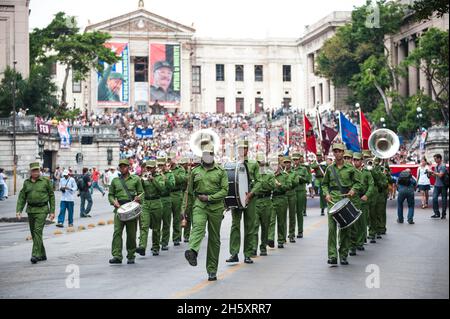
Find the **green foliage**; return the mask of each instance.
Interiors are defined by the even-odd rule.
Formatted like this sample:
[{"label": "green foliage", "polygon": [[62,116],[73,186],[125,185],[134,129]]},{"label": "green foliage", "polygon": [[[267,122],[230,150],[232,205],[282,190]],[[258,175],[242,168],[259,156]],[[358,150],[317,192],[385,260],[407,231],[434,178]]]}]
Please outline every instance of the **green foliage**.
[{"label": "green foliage", "polygon": [[428,20],[436,13],[437,17],[442,17],[445,13],[449,13],[449,8],[450,4],[448,0],[418,0],[408,7],[414,12],[414,18],[417,20]]}]

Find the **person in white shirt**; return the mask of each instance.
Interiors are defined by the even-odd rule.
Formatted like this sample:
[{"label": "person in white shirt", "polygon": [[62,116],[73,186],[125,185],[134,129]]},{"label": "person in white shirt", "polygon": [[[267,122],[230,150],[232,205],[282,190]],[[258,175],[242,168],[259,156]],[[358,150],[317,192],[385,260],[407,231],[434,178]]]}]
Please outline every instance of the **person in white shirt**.
[{"label": "person in white shirt", "polygon": [[0,168],[0,201],[1,201],[8,198],[8,188],[6,182],[7,177],[4,173],[4,169],[2,168]]},{"label": "person in white shirt", "polygon": [[63,177],[60,181],[59,189],[62,193],[61,201],[60,206],[60,212],[58,216],[58,223],[55,225],[58,227],[63,227],[65,216],[66,208],[68,211],[68,219],[69,227],[73,227],[73,217],[74,209],[75,193],[78,188],[75,179],[71,177],[68,170],[63,171]]},{"label": "person in white shirt", "polygon": [[428,164],[426,160],[426,158],[422,158],[420,166],[418,168],[417,173],[417,177],[419,192],[421,192],[421,195],[422,209],[424,209],[428,207],[429,194],[429,191],[431,187],[430,179],[427,173],[432,171]]}]

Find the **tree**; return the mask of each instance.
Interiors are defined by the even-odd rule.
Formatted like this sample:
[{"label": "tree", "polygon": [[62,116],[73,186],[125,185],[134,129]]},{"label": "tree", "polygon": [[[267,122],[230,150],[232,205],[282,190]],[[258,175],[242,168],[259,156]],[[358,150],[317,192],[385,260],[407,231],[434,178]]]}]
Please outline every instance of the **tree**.
[{"label": "tree", "polygon": [[75,17],[66,16],[64,12],[59,12],[48,26],[42,29],[34,29],[30,36],[31,56],[35,58],[38,63],[44,63],[50,60],[58,62],[65,66],[65,75],[61,91],[61,105],[64,110],[67,105],[66,97],[67,93],[66,89],[70,71],[72,71],[76,81],[84,80],[90,71],[95,68],[98,72],[103,72],[103,64],[98,61],[103,61],[109,64],[113,64],[119,61],[120,57],[116,56],[114,52],[104,46],[105,42],[112,37],[108,34],[99,31],[80,33],[76,21]]},{"label": "tree", "polygon": [[448,0],[417,0],[413,4],[409,6],[409,9],[413,11],[415,19],[419,21],[422,20],[429,20],[435,13],[438,18],[443,16],[444,14],[449,13],[449,7],[450,5]]},{"label": "tree", "polygon": [[448,123],[449,119],[449,112],[448,108],[449,102],[449,31],[443,31],[435,28],[431,28],[420,37],[418,45],[414,51],[410,53],[408,57],[403,61],[402,67],[406,68],[409,66],[413,66],[420,69],[426,76],[431,85],[434,98],[439,105],[439,109],[445,122]]},{"label": "tree", "polygon": [[[381,100],[384,104],[386,112],[390,117],[391,109],[389,98],[395,95],[398,73],[386,57],[385,35],[396,33],[400,28],[404,14],[404,6],[396,2],[388,2],[379,0],[374,8],[371,1],[360,7],[355,8],[352,13],[351,22],[338,29],[335,35],[326,41],[319,54],[317,61],[317,74],[330,79],[336,87],[349,86],[352,90],[348,103],[359,102],[364,112],[369,112],[375,109]],[[379,19],[378,23],[369,24],[370,18],[374,16],[374,11]]]}]

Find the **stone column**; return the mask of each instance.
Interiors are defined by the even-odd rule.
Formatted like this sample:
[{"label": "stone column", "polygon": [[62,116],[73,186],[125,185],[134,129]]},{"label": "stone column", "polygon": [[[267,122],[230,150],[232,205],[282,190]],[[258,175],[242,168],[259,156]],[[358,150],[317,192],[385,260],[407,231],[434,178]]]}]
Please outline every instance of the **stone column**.
[{"label": "stone column", "polygon": [[[409,81],[408,79],[409,89],[409,96],[411,96],[417,93],[418,83],[418,71],[416,67],[414,67],[410,66],[409,68],[408,66],[408,73]],[[408,55],[412,53],[412,52],[416,47],[416,38],[412,36],[411,35],[408,39]]]},{"label": "stone column", "polygon": [[[399,41],[397,48],[397,57],[398,57],[397,61],[398,65],[404,60],[405,56],[405,50],[403,41]],[[399,78],[399,93],[402,97],[406,97],[408,88],[407,87],[407,83],[406,78],[400,77]]]}]

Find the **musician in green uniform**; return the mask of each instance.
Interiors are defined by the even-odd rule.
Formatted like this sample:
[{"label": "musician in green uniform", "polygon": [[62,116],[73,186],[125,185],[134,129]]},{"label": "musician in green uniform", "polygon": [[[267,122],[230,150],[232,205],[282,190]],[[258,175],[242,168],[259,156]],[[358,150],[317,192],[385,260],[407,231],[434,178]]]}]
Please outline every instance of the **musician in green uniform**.
[{"label": "musician in green uniform", "polygon": [[268,245],[272,248],[274,247],[275,231],[275,224],[277,224],[277,235],[278,248],[284,248],[284,243],[286,242],[287,230],[287,216],[288,198],[286,192],[291,189],[291,186],[289,176],[284,170],[281,162],[271,161],[271,166],[275,173],[275,187],[272,198],[273,206],[269,228]]},{"label": "musician in green uniform", "polygon": [[387,204],[388,196],[389,198],[389,185],[392,181],[392,178],[389,165],[387,159],[383,159],[380,164],[381,169],[384,176],[385,181],[386,185],[382,190],[382,199],[380,209],[380,220],[379,227],[377,233],[381,235],[385,235],[386,233]]},{"label": "musician in green uniform", "polygon": [[121,206],[134,200],[134,201],[139,203],[143,194],[143,190],[141,181],[139,176],[129,174],[129,161],[125,159],[119,161],[120,176],[113,179],[110,186],[108,196],[109,203],[114,207],[114,230],[112,244],[112,254],[113,258],[109,260],[109,263],[114,264],[122,264],[122,237],[123,229],[126,227],[127,239],[126,243],[128,264],[134,264],[136,248],[136,235],[138,218],[124,222],[120,220],[117,213],[117,209]]},{"label": "musician in green uniform", "polygon": [[40,171],[39,163],[35,162],[30,164],[30,178],[26,179],[19,194],[16,207],[16,216],[19,221],[21,219],[23,210],[27,205],[26,212],[28,216],[29,226],[33,242],[31,263],[35,264],[39,261],[47,260],[45,248],[43,242],[43,231],[46,219],[48,214],[51,221],[55,218],[55,197],[51,183],[49,179],[41,176]]},{"label": "musician in green uniform", "polygon": [[161,193],[161,200],[163,208],[162,215],[161,245],[161,250],[166,251],[169,249],[168,246],[170,235],[170,231],[172,211],[172,205],[171,192],[175,187],[175,178],[173,174],[168,166],[168,161],[166,157],[159,157],[157,160],[158,169],[161,173],[165,182],[164,187]]},{"label": "musician in green uniform", "polygon": [[272,192],[275,187],[275,178],[274,173],[270,170],[268,162],[265,155],[261,153],[258,153],[256,159],[259,166],[259,177],[253,190],[256,203],[256,208],[255,237],[256,245],[258,245],[259,229],[261,227],[261,235],[260,256],[267,256],[267,250],[269,226],[272,208],[272,202],[271,198]]},{"label": "musician in green uniform", "polygon": [[327,166],[323,161],[323,156],[322,154],[319,150],[316,154],[316,160],[310,165],[311,169],[313,169],[315,173],[315,187],[318,191],[319,192],[320,202],[321,216],[325,216],[325,209],[327,205],[323,194],[322,185],[323,176]]},{"label": "musician in green uniform", "polygon": [[352,233],[352,240],[350,254],[352,256],[356,255],[356,250],[362,251],[365,250],[363,246],[367,237],[367,226],[369,206],[369,202],[373,197],[374,187],[374,183],[373,178],[371,173],[368,169],[363,166],[363,157],[361,153],[355,152],[353,155],[353,164],[355,168],[360,174],[360,178],[362,189],[358,194],[359,198],[359,209],[361,209],[362,213],[358,220],[354,223],[354,227]]},{"label": "musician in green uniform", "polygon": [[380,234],[378,234],[379,226],[381,218],[380,215],[381,213],[379,207],[380,203],[380,199],[383,191],[382,188],[386,186],[385,180],[383,176],[382,171],[376,163],[379,162],[376,158],[373,161],[373,167],[370,171],[372,175],[374,182],[374,188],[373,197],[369,204],[369,235],[370,243],[376,243],[376,239],[377,237],[381,238]]},{"label": "musician in green uniform", "polygon": [[346,164],[353,165],[353,151],[349,150],[345,150],[344,153],[344,161]]},{"label": "musician in green uniform", "polygon": [[[327,168],[322,183],[325,196],[328,206],[328,211],[336,203],[345,197],[347,197],[353,202],[358,199],[357,196],[363,189],[359,178],[359,174],[355,174],[356,171],[353,166],[345,163],[343,159],[345,148],[343,144],[339,143],[334,143],[332,148],[335,159],[334,163]],[[330,214],[328,214],[328,263],[332,265],[337,265],[338,254],[337,241],[337,224]],[[339,257],[341,265],[348,265],[347,258],[350,246],[350,232],[348,228],[343,229],[339,229]]]},{"label": "musician in green uniform", "polygon": [[176,246],[180,245],[181,239],[181,211],[182,205],[183,195],[186,185],[186,171],[182,166],[177,164],[175,157],[176,157],[176,153],[170,153],[169,158],[171,167],[170,168],[174,177],[175,181],[175,185],[170,194],[171,199],[172,203],[172,228],[173,230],[172,235],[172,239],[175,247]]},{"label": "musician in green uniform", "polygon": [[311,182],[311,176],[308,171],[306,167],[300,163],[301,153],[293,153],[292,158],[294,162],[294,168],[296,171],[299,178],[299,182],[296,188],[296,200],[297,202],[296,207],[297,225],[298,229],[297,238],[303,238],[303,221],[304,213],[306,209],[307,196],[306,185]]},{"label": "musician in green uniform", "polygon": [[142,210],[139,221],[140,229],[139,246],[135,251],[144,257],[147,245],[149,228],[152,228],[152,253],[154,256],[159,255],[160,245],[160,234],[162,218],[162,205],[160,195],[164,188],[164,181],[162,176],[156,172],[156,160],[150,160],[146,162],[145,167],[146,171],[143,175],[142,182],[144,193],[144,199],[142,207]]},{"label": "musician in green uniform", "polygon": [[286,192],[288,199],[289,218],[288,223],[288,237],[290,243],[295,243],[295,235],[296,218],[297,210],[296,205],[297,203],[296,190],[299,185],[299,178],[296,170],[292,169],[292,161],[289,155],[284,158],[285,171],[288,175],[290,187]]},{"label": "musician in green uniform", "polygon": [[244,163],[247,169],[249,180],[249,192],[246,199],[247,207],[244,209],[232,209],[232,223],[230,235],[230,247],[229,247],[231,256],[225,262],[239,262],[238,254],[240,250],[241,242],[241,220],[243,214],[244,216],[244,245],[243,252],[245,257],[244,262],[249,264],[253,263],[252,256],[256,254],[256,245],[254,233],[255,229],[256,211],[256,202],[254,198],[254,187],[258,179],[259,169],[257,162],[253,160],[248,159],[248,140],[242,140],[238,142],[239,161]]},{"label": "musician in green uniform", "polygon": [[192,191],[188,186],[188,182],[192,173],[193,169],[201,164],[201,161],[199,157],[194,157],[191,164],[187,165],[185,169],[187,173],[186,186],[186,190],[184,193],[182,211],[184,212],[187,223],[185,229],[184,227],[183,234],[184,242],[189,242],[190,235],[192,224],[193,217],[192,216],[193,210],[193,206],[195,201],[195,197]]},{"label": "musician in green uniform", "polygon": [[195,197],[195,201],[193,211],[193,225],[189,241],[189,250],[185,250],[185,257],[191,266],[197,266],[197,258],[201,243],[205,235],[205,230],[208,226],[208,240],[206,262],[206,268],[208,275],[208,280],[213,281],[217,280],[217,275],[218,261],[220,250],[220,229],[223,218],[224,206],[224,200],[228,193],[228,178],[224,169],[219,165],[214,162],[214,149],[213,145],[210,144],[203,146],[202,164],[192,170],[188,185]]},{"label": "musician in green uniform", "polygon": [[[306,171],[307,175],[307,184],[311,183],[312,182],[312,178],[311,167],[305,161],[304,155],[300,153],[299,156],[299,166],[303,167]],[[303,203],[303,207],[301,207],[303,216],[307,216],[306,208],[307,204],[306,198],[305,201]],[[302,220],[302,226],[303,224],[303,218]],[[296,236],[299,238],[302,238],[298,236]]]}]

